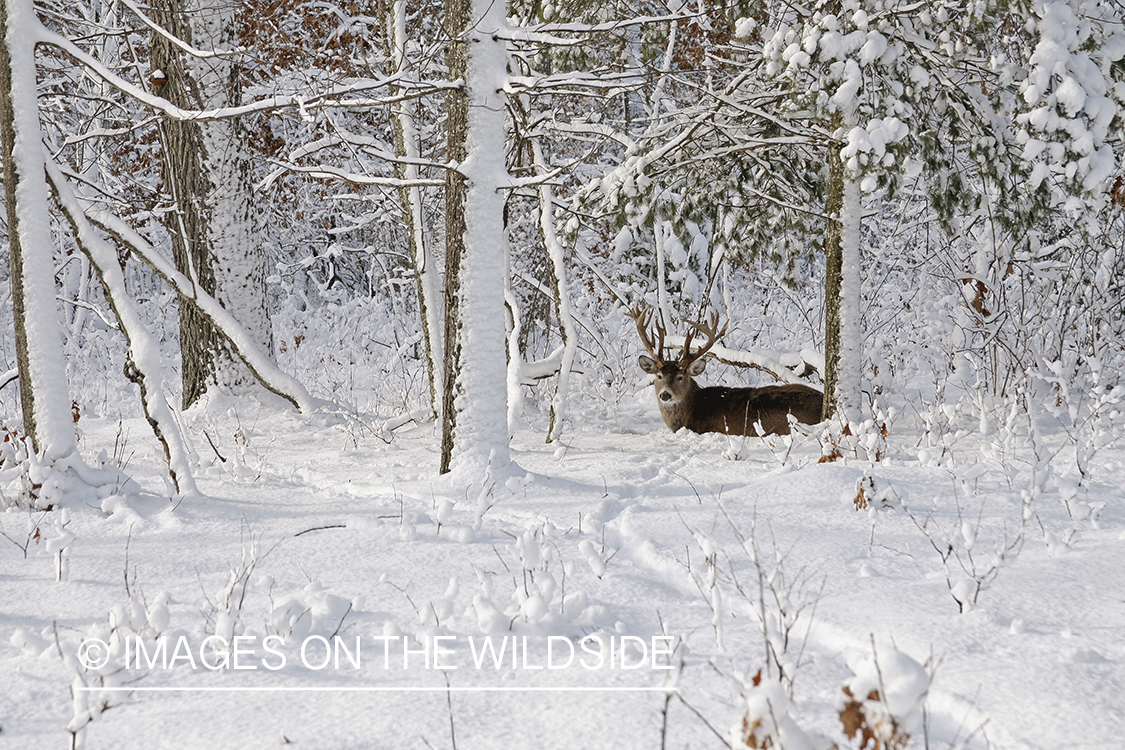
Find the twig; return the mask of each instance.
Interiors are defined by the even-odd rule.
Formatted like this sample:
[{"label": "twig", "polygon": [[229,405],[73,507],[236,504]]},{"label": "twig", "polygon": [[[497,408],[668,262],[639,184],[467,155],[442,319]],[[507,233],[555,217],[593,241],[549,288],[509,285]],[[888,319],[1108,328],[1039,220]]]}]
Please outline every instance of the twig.
[{"label": "twig", "polygon": [[348,607],[329,639],[330,640],[334,640],[339,633],[342,626],[346,618],[352,609],[352,603],[349,603]]},{"label": "twig", "polygon": [[321,530],[346,528],[346,524],[334,524],[328,525],[313,527],[296,533],[292,536],[297,537],[312,532]]},{"label": "twig", "polygon": [[457,747],[455,733],[454,718],[452,706],[451,691],[451,686],[447,670],[442,670],[443,675],[447,686],[447,703],[449,714],[449,720],[452,750],[457,750]]},{"label": "twig", "polygon": [[130,585],[128,572],[129,568],[129,550],[131,539],[133,524],[130,524],[128,531],[125,553],[124,572],[124,581],[127,597],[131,599],[132,595],[130,589]]},{"label": "twig", "polygon": [[690,704],[676,691],[675,695],[679,702],[691,711],[727,748],[734,750],[728,739],[713,726],[708,719],[701,714],[697,709]]},{"label": "twig", "polygon": [[220,460],[221,462],[226,463],[227,459],[220,453],[212,440],[207,432],[203,430],[203,433],[216,455]]}]

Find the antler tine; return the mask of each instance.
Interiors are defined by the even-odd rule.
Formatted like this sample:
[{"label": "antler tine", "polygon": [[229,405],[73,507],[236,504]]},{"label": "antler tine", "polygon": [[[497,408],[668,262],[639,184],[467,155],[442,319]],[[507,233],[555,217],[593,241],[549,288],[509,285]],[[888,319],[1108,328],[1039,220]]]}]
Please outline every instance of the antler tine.
[{"label": "antler tine", "polygon": [[[729,325],[729,321],[719,329],[719,314],[716,310],[711,315],[707,324],[701,322],[685,321],[693,330],[688,332],[684,344],[684,352],[681,362],[688,363],[695,361],[708,352],[725,334]],[[690,350],[690,346],[696,330],[707,336],[707,340],[701,348],[693,354]]]},{"label": "antler tine", "polygon": [[663,356],[664,340],[666,331],[663,325],[653,325],[658,335],[658,342],[655,346],[647,329],[654,313],[651,308],[641,305],[637,305],[632,308],[627,315],[635,320],[638,333],[643,344],[653,359],[662,364],[664,363]]}]

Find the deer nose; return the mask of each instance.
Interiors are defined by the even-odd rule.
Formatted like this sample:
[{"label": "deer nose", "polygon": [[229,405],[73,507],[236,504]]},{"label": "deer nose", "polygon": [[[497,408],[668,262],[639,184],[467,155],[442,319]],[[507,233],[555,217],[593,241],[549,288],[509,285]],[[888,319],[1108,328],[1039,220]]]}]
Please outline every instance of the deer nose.
[{"label": "deer nose", "polygon": [[660,400],[664,401],[668,401],[672,400],[673,396],[670,392],[665,391],[660,394]]}]

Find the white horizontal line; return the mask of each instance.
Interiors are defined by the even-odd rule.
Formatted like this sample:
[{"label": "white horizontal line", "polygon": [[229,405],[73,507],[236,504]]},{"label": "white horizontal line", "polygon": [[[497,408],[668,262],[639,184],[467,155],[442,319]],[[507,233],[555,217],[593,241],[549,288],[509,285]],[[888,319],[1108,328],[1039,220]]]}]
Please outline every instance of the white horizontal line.
[{"label": "white horizontal line", "polygon": [[463,686],[446,687],[442,686],[363,686],[337,687],[315,686],[227,687],[202,686],[198,687],[158,686],[147,686],[127,687],[123,686],[103,687],[82,686],[75,689],[81,692],[117,691],[140,692],[651,692],[678,693],[678,687],[547,687],[538,686],[516,687],[488,686],[479,687]]}]

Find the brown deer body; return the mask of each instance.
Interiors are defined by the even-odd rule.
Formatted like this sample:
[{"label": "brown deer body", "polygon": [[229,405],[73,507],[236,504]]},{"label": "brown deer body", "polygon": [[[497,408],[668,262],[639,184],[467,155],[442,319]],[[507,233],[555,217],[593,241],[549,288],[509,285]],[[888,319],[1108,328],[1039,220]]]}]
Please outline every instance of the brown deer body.
[{"label": "brown deer body", "polygon": [[701,387],[693,379],[705,370],[706,360],[701,359],[726,331],[726,325],[719,331],[717,314],[712,315],[709,324],[688,322],[695,330],[709,337],[702,347],[692,353],[691,346],[694,330],[686,335],[682,355],[678,360],[665,359],[663,355],[664,327],[655,326],[659,341],[655,345],[648,331],[652,311],[638,307],[631,311],[643,344],[651,356],[640,355],[639,364],[644,371],[655,376],[654,387],[664,421],[674,432],[684,426],[697,433],[718,432],[730,435],[790,434],[789,414],[799,422],[813,424],[822,421],[822,393],[813,388],[798,384],[735,388],[719,386]]}]

